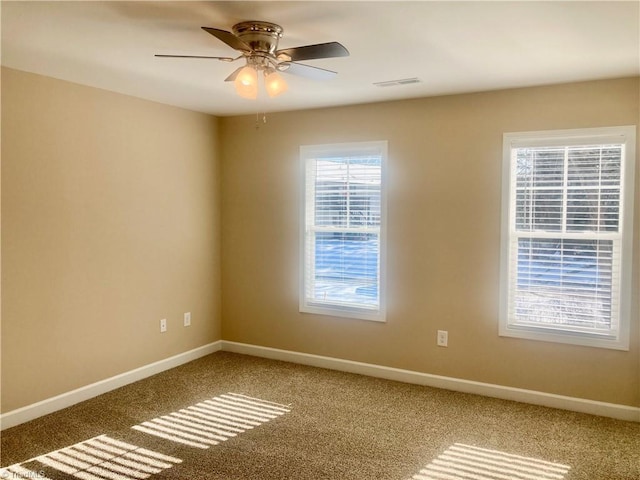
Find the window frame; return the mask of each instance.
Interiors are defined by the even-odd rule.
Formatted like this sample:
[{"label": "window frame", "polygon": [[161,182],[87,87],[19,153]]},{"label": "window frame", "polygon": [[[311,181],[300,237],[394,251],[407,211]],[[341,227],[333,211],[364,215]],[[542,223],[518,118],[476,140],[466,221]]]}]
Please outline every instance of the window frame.
[{"label": "window frame", "polygon": [[[502,196],[501,230],[500,293],[499,326],[499,336],[622,350],[629,350],[630,330],[632,307],[633,235],[634,231],[633,219],[636,153],[636,125],[627,126],[588,128],[560,130],[503,133]],[[525,147],[541,147],[593,145],[609,143],[624,144],[621,160],[620,201],[620,257],[618,327],[617,335],[600,335],[595,333],[579,332],[553,327],[535,326],[519,324],[509,317],[510,270],[512,237],[517,236],[515,228],[516,186],[512,153],[515,149]],[[570,235],[580,238],[580,232],[574,232]]]},{"label": "window frame", "polygon": [[[300,146],[301,179],[300,208],[299,281],[299,312],[381,322],[386,322],[386,234],[387,212],[387,193],[386,170],[388,151],[388,141],[367,141],[331,144],[309,145]],[[307,262],[306,250],[307,238],[307,164],[319,157],[336,156],[372,155],[379,154],[381,159],[380,224],[378,234],[379,243],[378,288],[378,308],[360,308],[308,300],[306,296]]]}]

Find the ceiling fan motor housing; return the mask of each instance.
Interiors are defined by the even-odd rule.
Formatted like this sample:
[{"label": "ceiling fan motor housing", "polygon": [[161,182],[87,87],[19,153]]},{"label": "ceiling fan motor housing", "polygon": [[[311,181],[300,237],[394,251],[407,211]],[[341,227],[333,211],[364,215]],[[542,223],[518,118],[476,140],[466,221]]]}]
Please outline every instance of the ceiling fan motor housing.
[{"label": "ceiling fan motor housing", "polygon": [[283,29],[281,26],[269,22],[259,21],[246,21],[237,24],[232,27],[233,33],[249,46],[256,53],[262,53],[268,55],[273,56],[277,49],[279,39],[282,37]]}]

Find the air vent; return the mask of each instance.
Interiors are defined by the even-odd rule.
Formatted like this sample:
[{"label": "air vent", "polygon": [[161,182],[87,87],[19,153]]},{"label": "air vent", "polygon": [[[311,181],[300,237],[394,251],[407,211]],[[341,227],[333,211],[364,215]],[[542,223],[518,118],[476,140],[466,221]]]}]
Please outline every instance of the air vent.
[{"label": "air vent", "polygon": [[421,83],[420,79],[416,78],[407,78],[405,79],[401,79],[389,81],[381,82],[374,82],[373,85],[380,87],[387,87],[405,85],[419,83]]}]

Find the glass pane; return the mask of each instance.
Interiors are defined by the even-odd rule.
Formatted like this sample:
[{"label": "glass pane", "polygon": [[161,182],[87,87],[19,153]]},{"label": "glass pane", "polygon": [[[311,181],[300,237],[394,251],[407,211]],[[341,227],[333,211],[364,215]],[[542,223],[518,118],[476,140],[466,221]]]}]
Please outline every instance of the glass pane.
[{"label": "glass pane", "polygon": [[527,189],[545,187],[561,187],[564,183],[564,148],[545,147],[543,148],[518,148],[516,154],[516,174],[517,176],[516,185],[518,189],[527,188]]},{"label": "glass pane", "polygon": [[558,239],[518,239],[517,287],[515,294],[515,312],[518,323],[541,325],[561,325],[575,330],[598,331],[611,329],[612,287],[612,273],[613,241],[606,240]]},{"label": "glass pane", "polygon": [[322,226],[332,226],[347,227],[348,200],[348,185],[346,180],[348,177],[348,164],[338,158],[336,161],[328,160],[318,160],[316,164],[315,187],[315,225]]},{"label": "glass pane", "polygon": [[563,195],[563,191],[559,189],[529,190],[519,189],[516,194],[516,230],[521,231],[561,231],[562,227]]},{"label": "glass pane", "polygon": [[315,187],[315,225],[352,228],[365,227],[376,227],[380,225],[381,171],[381,157],[377,156],[366,157],[323,158],[316,161]]},{"label": "glass pane", "polygon": [[564,148],[546,147],[544,148],[521,148],[516,151],[516,225],[517,231],[562,231],[563,211],[564,159],[565,155]]},{"label": "glass pane", "polygon": [[621,160],[622,150],[621,146],[604,145],[600,146],[576,147],[568,149],[567,231],[587,231],[596,232],[601,231],[614,232],[618,230],[619,216],[621,168]]},{"label": "glass pane", "polygon": [[595,187],[620,185],[620,174],[622,150],[620,146],[602,145],[603,146],[580,147],[568,148],[568,164],[567,183],[569,187],[580,186],[590,186]]},{"label": "glass pane", "polygon": [[379,263],[379,238],[377,234],[348,233],[334,232],[320,232],[315,234],[315,260],[316,264],[314,281],[315,289],[312,293],[313,299],[324,302],[351,305],[377,306],[379,301],[378,281]]},{"label": "glass pane", "polygon": [[376,227],[380,225],[380,189],[379,185],[369,185],[365,184],[351,183],[349,186],[349,227]]},{"label": "glass pane", "polygon": [[615,232],[618,230],[619,218],[619,210],[620,198],[619,189],[611,188],[605,189],[575,189],[569,190],[567,197],[567,231],[588,231],[595,232],[602,231]]}]

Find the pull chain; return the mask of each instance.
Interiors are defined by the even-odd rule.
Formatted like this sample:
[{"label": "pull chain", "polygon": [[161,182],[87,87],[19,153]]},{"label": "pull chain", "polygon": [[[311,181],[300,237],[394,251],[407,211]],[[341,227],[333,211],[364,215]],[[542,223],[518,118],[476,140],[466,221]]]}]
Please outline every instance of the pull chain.
[{"label": "pull chain", "polygon": [[[260,115],[257,111],[256,115],[255,128],[257,130],[261,129],[260,128]],[[267,123],[267,118],[266,113],[265,111],[262,115],[262,123],[265,124]]]}]

